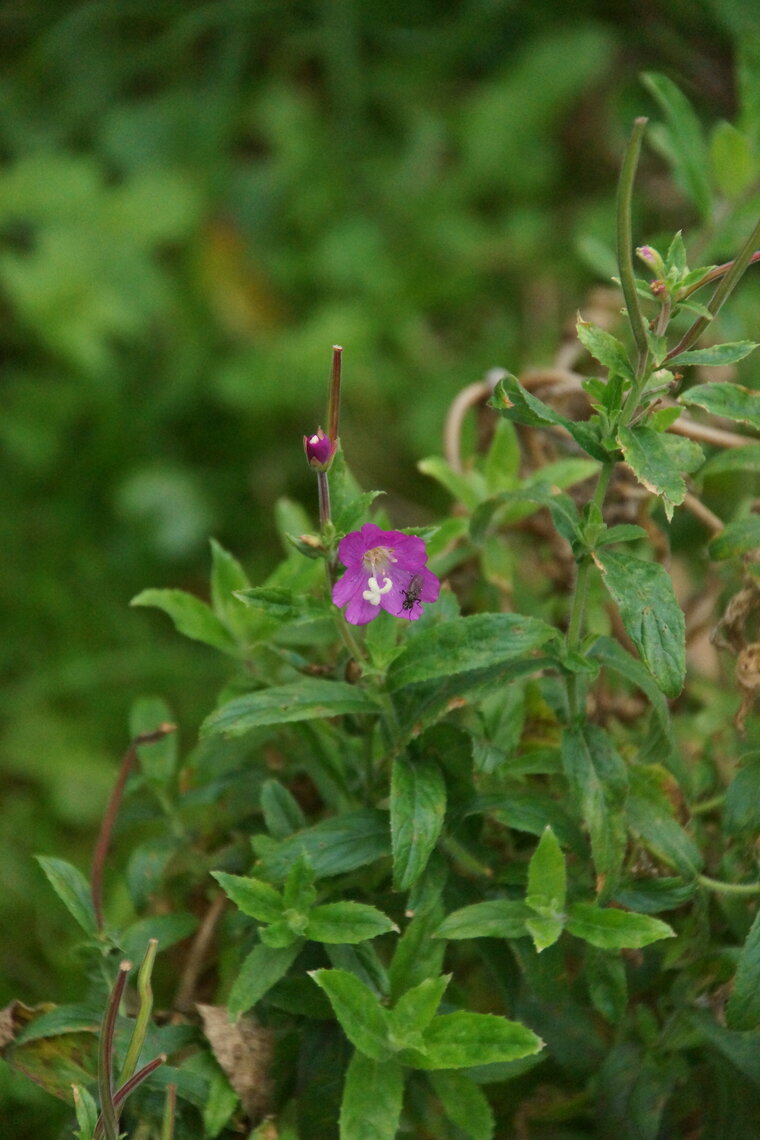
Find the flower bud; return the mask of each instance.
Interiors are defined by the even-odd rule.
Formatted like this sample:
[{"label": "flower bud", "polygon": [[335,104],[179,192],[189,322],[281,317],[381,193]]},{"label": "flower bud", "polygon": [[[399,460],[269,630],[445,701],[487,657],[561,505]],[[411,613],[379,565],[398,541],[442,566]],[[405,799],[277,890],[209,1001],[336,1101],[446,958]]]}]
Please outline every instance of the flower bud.
[{"label": "flower bud", "polygon": [[337,448],[337,442],[332,441],[319,427],[316,433],[304,437],[304,448],[308,463],[315,471],[328,471]]}]

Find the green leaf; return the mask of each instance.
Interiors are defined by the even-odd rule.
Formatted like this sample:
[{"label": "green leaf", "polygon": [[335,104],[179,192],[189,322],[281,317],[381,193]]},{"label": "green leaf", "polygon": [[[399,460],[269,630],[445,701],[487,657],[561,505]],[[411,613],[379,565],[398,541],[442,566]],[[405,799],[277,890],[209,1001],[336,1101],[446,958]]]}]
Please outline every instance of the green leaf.
[{"label": "green leaf", "polygon": [[458,1072],[445,1070],[431,1073],[429,1079],[447,1117],[472,1140],[492,1140],[495,1124],[493,1112],[487,1098],[480,1088],[468,1077]]},{"label": "green leaf", "polygon": [[503,418],[496,421],[496,427],[485,459],[484,472],[488,494],[492,495],[500,492],[514,489],[518,484],[521,459],[521,450],[516,430],[510,422]]},{"label": "green leaf", "polygon": [[416,881],[424,869],[442,830],[446,807],[446,786],[439,767],[433,760],[423,757],[412,759],[400,755],[394,762],[392,769],[390,811],[394,890],[406,890]]},{"label": "green leaf", "polygon": [[727,790],[723,820],[723,826],[729,835],[740,835],[744,833],[760,832],[760,756],[751,754],[740,761],[742,765],[736,772]]},{"label": "green leaf", "polygon": [[696,405],[715,415],[749,424],[755,428],[760,430],[760,393],[739,385],[719,382],[700,385],[692,388],[680,396],[679,402],[686,405]]},{"label": "green leaf", "polygon": [[756,441],[744,446],[723,450],[707,460],[699,473],[700,479],[720,474],[731,473],[738,471],[748,471],[754,473],[760,473],[760,445]]},{"label": "green leaf", "polygon": [[69,912],[79,925],[88,935],[95,936],[98,930],[89,883],[78,869],[66,861],[53,857],[35,856],[53,889]]},{"label": "green leaf", "polygon": [[618,432],[618,440],[626,461],[631,468],[638,481],[652,493],[661,497],[668,520],[672,518],[674,506],[682,503],[686,493],[686,485],[677,468],[672,461],[663,443],[661,434],[646,426],[639,426],[632,429],[621,426]]},{"label": "green leaf", "polygon": [[329,612],[325,602],[283,586],[262,586],[238,590],[235,595],[238,604],[274,620],[279,624],[294,624],[311,621],[327,616]]},{"label": "green leaf", "polygon": [[473,510],[487,496],[488,490],[484,476],[474,469],[465,473],[455,472],[443,458],[436,456],[432,456],[419,461],[417,467],[424,474],[434,479],[446,489],[454,499],[464,504],[468,509]]},{"label": "green leaf", "polygon": [[203,1107],[202,1114],[204,1130],[204,1137],[214,1140],[229,1122],[240,1101],[226,1074],[209,1054],[199,1054],[207,1064],[199,1066],[208,1080],[208,1090],[206,1102]]},{"label": "green leaf", "polygon": [[[138,747],[138,755],[140,767],[149,780],[165,787],[172,781],[176,768],[178,756],[178,740],[176,732],[169,732],[160,739]],[[130,710],[130,733],[132,738],[153,732],[163,724],[171,724],[174,719],[170,708],[165,701],[157,697],[145,697],[137,699]]]},{"label": "green leaf", "polygon": [[565,922],[564,917],[535,916],[526,920],[526,927],[531,936],[537,953],[539,953],[557,942],[564,928]]},{"label": "green leaf", "polygon": [[[549,511],[557,531],[572,544],[577,541],[580,533],[580,519],[577,508],[571,497],[556,490],[557,485],[544,481],[554,464],[540,470],[541,479],[534,481],[526,479],[519,490],[500,494],[483,502],[473,513],[470,529],[474,543],[483,543],[493,516],[498,512],[506,524],[512,524],[530,516],[544,507]],[[579,481],[592,475],[599,467],[593,460],[572,460],[574,474],[580,475]],[[577,464],[583,464],[583,474],[579,469]]]},{"label": "green leaf", "polygon": [[558,841],[551,827],[547,825],[529,862],[526,901],[527,905],[537,913],[545,917],[555,917],[561,914],[564,908],[567,882],[565,860]]},{"label": "green leaf", "polygon": [[247,618],[243,608],[235,595],[250,586],[248,577],[237,559],[212,538],[210,541],[212,554],[211,593],[212,611],[237,641],[245,636]]},{"label": "green leaf", "polygon": [[513,938],[524,937],[527,931],[526,921],[535,915],[533,910],[523,902],[504,899],[492,899],[461,908],[448,915],[435,931],[433,937],[454,940],[467,940],[480,937]]},{"label": "green leaf", "polygon": [[587,724],[579,727],[565,729],[562,740],[562,759],[572,798],[577,805],[589,831],[592,853],[600,892],[607,894],[614,890],[618,879],[626,844],[626,834],[622,811],[628,789],[627,769],[607,734],[596,726]]},{"label": "green leaf", "polygon": [[597,326],[579,319],[576,324],[576,328],[578,339],[592,357],[604,366],[611,376],[618,375],[631,382],[634,380],[634,372],[623,344],[610,334]]},{"label": "green leaf", "polygon": [[306,818],[298,803],[289,790],[276,780],[271,779],[265,781],[261,788],[260,803],[267,829],[275,839],[283,839],[306,827]]},{"label": "green leaf", "polygon": [[404,992],[430,977],[438,976],[441,970],[446,948],[445,941],[434,939],[433,932],[440,922],[442,911],[441,903],[437,902],[429,909],[414,916],[397,942],[388,972],[391,996],[395,1000]]},{"label": "green leaf", "polygon": [[459,1011],[435,1017],[423,1033],[423,1046],[419,1049],[404,1049],[398,1058],[413,1067],[425,1070],[454,1069],[517,1059],[537,1053],[544,1043],[526,1026],[495,1015]]},{"label": "green leaf", "polygon": [[757,163],[748,137],[725,120],[720,120],[713,129],[710,138],[710,155],[713,178],[721,194],[733,201],[739,199],[750,187],[757,175]]},{"label": "green leaf", "polygon": [[708,551],[710,558],[714,561],[720,561],[736,557],[760,547],[760,516],[752,515],[728,524],[725,528],[708,543]]},{"label": "green leaf", "polygon": [[388,672],[388,687],[392,693],[406,686],[489,668],[495,668],[526,656],[556,637],[556,630],[539,619],[513,614],[482,614],[455,619],[425,630],[410,640],[408,647],[392,664]]},{"label": "green leaf", "polygon": [[290,866],[285,882],[283,892],[283,904],[286,909],[295,909],[304,912],[310,909],[316,901],[317,895],[315,884],[316,876],[307,854],[305,852]]},{"label": "green leaf", "polygon": [[361,687],[342,682],[305,677],[298,681],[261,690],[233,699],[208,717],[202,727],[202,735],[220,733],[228,737],[239,736],[258,726],[337,716],[341,714],[377,713],[380,709]]},{"label": "green leaf", "polygon": [[351,871],[390,855],[390,834],[388,813],[374,809],[362,809],[324,820],[310,828],[290,836],[264,855],[259,864],[261,872],[269,879],[279,882],[284,880],[293,864],[305,853],[317,878],[323,878]]},{"label": "green leaf", "polygon": [[571,903],[568,909],[567,928],[570,933],[601,949],[637,949],[667,937],[674,937],[675,933],[669,925],[651,916],[631,913],[615,908],[603,908],[591,903]]},{"label": "green leaf", "polygon": [[219,871],[212,873],[227,895],[243,914],[265,923],[275,923],[283,918],[283,899],[279,892],[269,884],[260,880]]},{"label": "green leaf", "polygon": [[183,635],[234,656],[238,656],[238,647],[233,637],[208,605],[195,596],[179,589],[158,589],[153,588],[144,590],[131,600],[130,605],[159,608],[172,619],[177,630]]},{"label": "green leaf", "polygon": [[505,378],[498,383],[489,404],[509,420],[535,427],[561,426],[565,428],[583,450],[596,459],[606,463],[610,457],[600,442],[598,433],[593,424],[568,420],[528,392],[513,375],[507,374]]},{"label": "green leaf", "polygon": [[649,671],[643,665],[640,661],[633,657],[622,647],[618,641],[610,637],[603,636],[598,638],[588,651],[588,655],[608,669],[623,677],[641,690],[647,698],[662,731],[669,741],[671,738],[671,719],[668,704]]},{"label": "green leaf", "polygon": [[378,1002],[373,992],[355,975],[339,969],[309,971],[312,978],[328,996],[336,1016],[348,1038],[359,1052],[376,1061],[386,1061],[394,1054],[389,1038],[389,1014]]},{"label": "green leaf", "polygon": [[[707,149],[701,125],[690,103],[675,84],[664,75],[652,72],[641,75],[642,82],[657,101],[665,116],[667,123],[666,145],[659,148],[667,151],[667,156],[673,164],[675,176],[681,186],[695,204],[704,219],[709,218],[712,207],[712,194],[708,174],[709,166]],[[651,132],[655,140],[659,137],[655,132]]]},{"label": "green leaf", "polygon": [[726,1009],[726,1018],[729,1028],[736,1030],[752,1030],[760,1027],[760,911],[755,917],[740,954],[733,986]]},{"label": "green leaf", "polygon": [[309,913],[308,920],[307,937],[317,942],[341,944],[346,943],[358,943],[398,928],[387,916],[373,906],[352,901],[339,901],[313,907]]},{"label": "green leaf", "polygon": [[404,1078],[402,1068],[393,1061],[373,1060],[357,1052],[352,1058],[347,1071],[340,1113],[340,1140],[396,1140],[402,1105]]},{"label": "green leaf", "polygon": [[304,941],[300,940],[282,948],[273,948],[260,943],[247,955],[231,988],[227,1003],[230,1016],[234,1018],[256,1005],[279,980],[285,975],[303,947]]},{"label": "green leaf", "polygon": [[95,1100],[84,1085],[72,1084],[72,1090],[77,1123],[79,1127],[75,1135],[76,1140],[91,1140],[96,1126],[99,1113]]},{"label": "green leaf", "polygon": [[593,1008],[612,1025],[620,1024],[626,1015],[628,1000],[628,991],[625,965],[619,953],[601,950],[588,944],[583,971]]},{"label": "green leaf", "polygon": [[702,857],[698,847],[674,817],[674,779],[665,769],[655,765],[634,765],[629,768],[630,789],[625,809],[629,828],[644,841],[648,848],[659,858],[677,869],[686,879],[693,879],[702,868]]},{"label": "green leaf", "polygon": [[[450,975],[441,975],[435,978],[426,979],[418,985],[407,990],[398,1000],[389,1015],[390,1032],[396,1049],[402,1048],[408,1044],[417,1043],[416,1039],[433,1019],[437,1012],[444,993],[450,980]],[[416,1040],[411,1041],[410,1036]]]},{"label": "green leaf", "polygon": [[675,697],[681,692],[685,678],[685,622],[683,612],[676,601],[671,580],[666,570],[659,564],[640,560],[627,554],[604,549],[595,551],[593,557],[602,574],[602,580],[619,611],[625,629],[657,683],[666,696]]},{"label": "green leaf", "polygon": [[[733,364],[747,357],[757,346],[757,342],[745,341],[740,341],[685,351],[668,360],[668,367],[691,365],[714,366],[724,366]],[[689,398],[699,389],[691,389],[682,396],[681,402],[696,402]],[[702,387],[713,387],[717,385],[705,385]]]},{"label": "green leaf", "polygon": [[135,962],[140,962],[144,956],[150,939],[156,938],[159,952],[163,951],[190,936],[198,927],[198,919],[193,914],[178,912],[151,915],[131,923],[121,934],[117,940],[125,958]]}]

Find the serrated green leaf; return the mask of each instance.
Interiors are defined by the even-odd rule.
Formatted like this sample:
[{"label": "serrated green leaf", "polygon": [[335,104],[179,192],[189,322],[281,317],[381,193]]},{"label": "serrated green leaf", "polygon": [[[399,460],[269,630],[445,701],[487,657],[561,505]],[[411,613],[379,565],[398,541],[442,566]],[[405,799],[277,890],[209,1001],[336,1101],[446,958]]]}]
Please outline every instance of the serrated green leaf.
[{"label": "serrated green leaf", "polygon": [[661,497],[668,520],[672,518],[674,506],[682,503],[686,493],[686,485],[678,470],[673,463],[663,443],[661,434],[646,426],[639,426],[634,428],[621,427],[618,432],[618,440],[624,456],[638,481],[652,493]]},{"label": "serrated green leaf", "polygon": [[282,841],[262,857],[259,866],[266,878],[279,882],[284,880],[293,864],[305,853],[317,878],[324,878],[354,870],[389,855],[391,850],[388,812],[372,809],[361,809],[327,819]]},{"label": "serrated green leaf", "polygon": [[669,925],[651,916],[631,913],[615,908],[603,908],[591,903],[570,903],[567,919],[567,931],[601,949],[641,948],[663,938],[674,937],[675,933]]},{"label": "serrated green leaf", "polygon": [[704,462],[704,450],[700,444],[683,436],[674,433],[666,432],[660,435],[661,442],[673,466],[681,473],[689,474],[700,468]]},{"label": "serrated green leaf", "polygon": [[556,630],[539,619],[513,614],[484,614],[458,618],[428,629],[415,636],[401,655],[391,664],[387,678],[389,690],[394,693],[406,686],[499,666],[528,655],[556,637]]},{"label": "serrated green leaf", "polygon": [[380,709],[362,688],[343,682],[304,677],[298,681],[257,691],[232,700],[210,715],[202,725],[202,735],[220,733],[228,737],[240,736],[253,728],[264,725],[290,723],[302,720],[326,718],[348,713],[357,714],[377,713]]},{"label": "serrated green leaf", "polygon": [[617,375],[633,383],[634,378],[634,372],[624,345],[612,335],[599,327],[580,319],[576,324],[577,337],[591,356],[605,367],[611,375]]},{"label": "serrated green leaf", "polygon": [[753,515],[730,523],[708,543],[708,552],[710,557],[714,562],[738,557],[747,552],[760,548],[760,516]]},{"label": "serrated green leaf", "polygon": [[561,935],[564,928],[564,918],[535,915],[526,921],[526,927],[531,936],[537,953],[555,944]]},{"label": "serrated green leaf", "polygon": [[304,943],[300,940],[282,948],[272,948],[261,943],[257,944],[244,961],[232,986],[227,1003],[230,1016],[236,1017],[256,1005],[267,993],[287,972],[299,953]]},{"label": "serrated green leaf", "polygon": [[567,882],[565,859],[557,839],[551,827],[547,825],[529,862],[526,902],[529,907],[541,916],[555,918],[564,910]]},{"label": "serrated green leaf", "polygon": [[370,939],[398,928],[387,916],[373,906],[352,901],[340,901],[316,906],[311,909],[308,916],[307,937],[313,941],[335,944],[354,944]]},{"label": "serrated green leaf", "polygon": [[685,405],[696,405],[713,414],[749,424],[755,428],[760,430],[760,393],[739,385],[721,382],[700,385],[690,389],[679,397],[679,402]]},{"label": "serrated green leaf", "polygon": [[[580,518],[574,502],[570,496],[558,492],[554,486],[542,480],[532,483],[528,479],[519,490],[503,493],[485,501],[473,512],[470,529],[473,541],[480,544],[484,541],[487,529],[495,512],[504,515],[504,524],[512,524],[530,516],[543,507],[549,510],[556,530],[572,544],[577,540],[580,532]],[[583,465],[584,473],[580,478],[587,478],[598,469],[594,460],[572,461]],[[543,467],[539,473],[543,476],[548,470]],[[575,466],[575,473],[580,474],[579,469]]]},{"label": "serrated green leaf", "polygon": [[89,883],[78,869],[70,863],[54,857],[35,856],[53,889],[66,908],[82,929],[90,936],[95,936],[98,930],[90,887]]},{"label": "serrated green leaf", "polygon": [[230,874],[220,871],[211,873],[225,892],[242,913],[261,922],[270,923],[278,922],[283,916],[283,899],[279,892],[269,884],[259,879]]},{"label": "serrated green leaf", "polygon": [[[403,993],[431,977],[438,976],[441,970],[446,946],[444,941],[433,939],[433,932],[440,922],[442,915],[439,889],[436,901],[430,904],[429,908],[415,915],[397,941],[388,973],[391,997],[395,1000]],[[432,864],[429,864],[425,879],[430,876]]]},{"label": "serrated green leaf", "polygon": [[591,423],[568,420],[538,399],[525,389],[513,375],[508,375],[498,383],[489,404],[509,420],[535,427],[560,426],[564,427],[581,447],[595,459],[605,463],[609,460],[609,455],[601,444],[597,428]]},{"label": "serrated green leaf", "polygon": [[403,1069],[393,1061],[374,1060],[357,1052],[351,1059],[347,1071],[340,1113],[340,1140],[396,1140],[402,1105],[404,1080]]},{"label": "serrated green leaf", "polygon": [[543,1044],[539,1037],[524,1025],[495,1015],[459,1011],[435,1017],[423,1033],[423,1043],[421,1049],[404,1049],[398,1058],[418,1069],[428,1070],[465,1068],[471,1066],[518,1059],[538,1052]]},{"label": "serrated green leaf", "polygon": [[635,541],[648,537],[647,532],[640,526],[633,524],[619,524],[608,528],[602,533],[596,541],[595,546],[598,547],[609,545],[619,542]]},{"label": "serrated green leaf", "polygon": [[760,912],[755,917],[740,954],[733,986],[726,1009],[726,1018],[729,1028],[736,1030],[753,1030],[760,1027]]},{"label": "serrated green leaf", "polygon": [[417,880],[424,869],[442,830],[446,808],[446,786],[439,767],[433,760],[423,757],[412,759],[400,755],[394,762],[392,769],[390,806],[391,836],[393,855],[393,881],[395,890],[406,890]]},{"label": "serrated green leaf", "polygon": [[238,647],[233,637],[208,605],[195,596],[179,589],[158,589],[153,588],[144,590],[131,600],[130,606],[152,607],[160,609],[172,619],[177,630],[183,635],[234,656],[238,655]]},{"label": "serrated green leaf", "polygon": [[588,829],[600,893],[606,895],[613,891],[618,879],[626,844],[626,836],[622,810],[628,791],[627,770],[608,735],[595,725],[566,728],[562,738],[562,761],[572,796]]},{"label": "serrated green leaf", "polygon": [[495,1126],[493,1111],[484,1093],[469,1077],[457,1072],[438,1071],[430,1074],[429,1079],[436,1094],[440,1100],[446,1116],[472,1140],[492,1140]]},{"label": "serrated green leaf", "polygon": [[513,938],[524,937],[526,933],[526,921],[534,915],[534,911],[523,902],[504,899],[492,899],[461,908],[448,915],[434,932],[433,937],[452,940],[466,940],[482,937]]},{"label": "serrated green leaf", "polygon": [[317,895],[315,884],[316,876],[307,853],[302,851],[301,856],[293,862],[288,872],[283,889],[283,903],[286,909],[292,909],[305,912],[311,908],[316,901]]},{"label": "serrated green leaf", "polygon": [[604,549],[595,551],[593,557],[602,574],[602,580],[619,611],[625,629],[665,696],[676,697],[682,689],[685,676],[685,621],[683,612],[676,601],[670,577],[662,565],[637,559],[627,554]]},{"label": "serrated green leaf", "polygon": [[294,624],[313,621],[329,614],[329,610],[324,602],[284,586],[263,586],[259,587],[247,588],[236,591],[235,596],[236,601],[243,606],[256,611],[279,624]]},{"label": "serrated green leaf", "polygon": [[358,1051],[375,1061],[386,1061],[390,1059],[394,1051],[389,1038],[389,1014],[379,1003],[373,992],[355,975],[339,969],[321,969],[309,972],[312,978],[328,996],[336,1016],[348,1038]]},{"label": "serrated green leaf", "polygon": [[[685,351],[668,360],[668,367],[691,365],[712,366],[724,366],[733,364],[745,358],[757,347],[757,343],[749,341],[740,341]],[[682,397],[683,403],[697,389],[692,389]],[[702,387],[711,387],[706,385]]]}]

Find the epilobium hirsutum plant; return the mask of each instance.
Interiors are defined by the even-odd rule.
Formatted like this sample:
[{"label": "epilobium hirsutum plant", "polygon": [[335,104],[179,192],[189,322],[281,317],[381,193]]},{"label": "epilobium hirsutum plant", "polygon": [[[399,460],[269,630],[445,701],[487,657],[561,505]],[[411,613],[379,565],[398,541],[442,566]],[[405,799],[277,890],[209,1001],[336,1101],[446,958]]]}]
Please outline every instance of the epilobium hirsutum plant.
[{"label": "epilobium hirsutum plant", "polygon": [[[349,474],[339,440],[341,349],[334,348],[327,425],[303,441],[318,487],[319,527],[292,502],[276,508],[287,555],[264,584],[252,586],[235,558],[214,542],[210,605],[178,590],[146,590],[134,602],[164,609],[182,632],[228,655],[234,671],[195,748],[181,765],[162,702],[141,702],[132,729],[139,735],[141,835],[125,872],[135,920],[115,929],[102,916],[98,862],[96,904],[81,873],[57,860],[42,865],[85,934],[95,1005],[114,1010],[113,981],[125,956],[139,960],[150,937],[173,954],[156,1020],[128,1069],[146,1076],[123,1106],[109,1075],[133,1040],[130,1005],[110,1021],[98,1126],[93,1063],[84,1058],[76,1079],[81,1139],[123,1126],[135,1137],[278,1137],[282,1140],[507,1139],[746,1137],[760,1127],[760,918],[756,843],[760,814],[760,754],[743,752],[730,712],[751,733],[753,698],[760,687],[757,564],[760,521],[739,489],[705,502],[713,476],[760,469],[757,445],[709,416],[760,426],[760,395],[723,377],[693,384],[693,368],[737,365],[756,345],[744,338],[717,344],[717,316],[760,245],[759,223],[731,261],[690,269],[687,237],[639,246],[648,279],[635,276],[631,200],[645,120],[637,120],[625,154],[618,192],[619,289],[612,312],[580,318],[574,359],[519,378],[501,370],[468,390],[447,423],[447,458],[422,463],[459,502],[453,517],[419,531],[399,530]],[[98,1026],[80,1006],[18,1015],[12,1058],[29,1072],[45,1052],[63,1072],[71,1041]],[[714,189],[682,147],[702,134],[689,106],[667,80],[647,79],[666,116],[657,138],[695,201]],[[687,685],[687,645],[709,621],[702,599],[714,599],[720,644],[736,656],[742,701],[703,670],[705,646]],[[462,407],[489,399],[492,433],[487,453],[465,463],[458,444]],[[712,561],[743,561],[744,578],[722,617],[716,610],[722,585],[703,554]],[[739,205],[760,209],[760,157]],[[726,523],[718,514],[733,497],[739,514]],[[683,559],[688,526],[703,528]]]}]

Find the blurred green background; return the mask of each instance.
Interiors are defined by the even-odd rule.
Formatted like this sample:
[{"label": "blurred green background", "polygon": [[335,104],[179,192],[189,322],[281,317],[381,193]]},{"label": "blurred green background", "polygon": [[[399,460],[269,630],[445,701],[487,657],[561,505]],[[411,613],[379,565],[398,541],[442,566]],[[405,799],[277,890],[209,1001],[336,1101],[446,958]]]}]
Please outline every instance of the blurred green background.
[{"label": "blurred green background", "polygon": [[[0,4],[0,255],[2,638],[0,980],[2,1001],[76,998],[79,986],[69,924],[31,855],[52,852],[88,868],[92,839],[127,733],[128,706],[139,694],[156,692],[171,700],[187,744],[225,674],[213,651],[180,639],[163,615],[127,607],[144,586],[178,586],[205,594],[211,533],[240,558],[257,582],[278,558],[271,510],[285,494],[314,509],[314,481],[304,462],[300,437],[322,422],[332,343],[345,346],[342,438],[348,460],[363,485],[388,490],[387,506],[400,524],[422,521],[446,501],[415,469],[416,459],[437,450],[446,406],[458,389],[495,367],[547,364],[587,290],[612,272],[613,192],[621,149],[634,115],[657,112],[638,78],[642,70],[660,70],[677,82],[709,121],[734,115],[736,44],[744,43],[755,4],[729,0],[660,0],[653,2],[518,0],[292,0],[106,0],[90,3],[19,0]],[[640,223],[688,227],[696,215],[650,150],[641,169]],[[48,1111],[32,1089],[0,1067],[0,1093],[13,1107],[19,1135],[41,1136]]]}]

